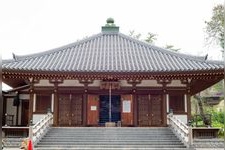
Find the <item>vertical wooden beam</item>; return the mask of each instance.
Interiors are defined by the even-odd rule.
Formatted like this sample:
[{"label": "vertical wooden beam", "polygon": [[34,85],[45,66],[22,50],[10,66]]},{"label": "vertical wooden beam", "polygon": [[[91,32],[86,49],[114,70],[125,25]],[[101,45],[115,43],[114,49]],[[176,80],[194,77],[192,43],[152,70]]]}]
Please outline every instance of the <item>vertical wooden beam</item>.
[{"label": "vertical wooden beam", "polygon": [[191,97],[189,92],[186,96],[187,96],[187,123],[190,119],[191,121]]},{"label": "vertical wooden beam", "polygon": [[138,126],[138,103],[136,91],[137,89],[137,84],[139,84],[143,81],[135,79],[130,79],[132,80],[127,80],[127,83],[132,85],[133,102],[133,114],[134,112],[133,116],[134,122],[133,121],[134,125],[134,126]]},{"label": "vertical wooden beam", "polygon": [[165,92],[163,92],[162,106],[162,113],[163,117],[162,120],[163,118],[162,123],[163,123],[162,126],[167,126],[167,101],[166,103],[167,99],[166,97],[168,97],[166,95],[168,94]]},{"label": "vertical wooden beam", "polygon": [[50,83],[54,84],[54,92],[53,90],[54,98],[54,105],[53,120],[53,126],[58,126],[59,124],[58,120],[59,118],[59,106],[58,91],[58,85],[62,83],[63,83],[64,80],[62,79],[53,79],[49,80],[49,84]]},{"label": "vertical wooden beam", "polygon": [[29,118],[28,122],[30,123],[32,119],[33,122],[33,115],[34,101],[34,94],[35,96],[34,89],[34,85],[35,83],[39,83],[39,80],[32,77],[33,78],[29,78],[30,87],[29,91],[30,95],[29,106],[29,113],[28,120]]},{"label": "vertical wooden beam", "polygon": [[133,117],[134,121],[134,126],[138,126],[138,119],[137,117],[138,113],[138,109],[137,111],[138,108],[137,103],[138,105],[137,100],[136,90],[133,90],[133,108],[134,110],[133,111],[134,115],[133,113],[134,119]]},{"label": "vertical wooden beam", "polygon": [[83,107],[83,117],[82,115],[83,126],[86,126],[87,124],[87,105],[88,93],[87,89],[84,90],[83,99],[83,105],[82,103]]},{"label": "vertical wooden beam", "polygon": [[58,101],[58,84],[56,83],[54,83],[54,105],[53,120],[53,126],[58,126],[58,122],[59,112],[58,108],[59,110],[58,105],[59,101],[58,103],[59,99]]},{"label": "vertical wooden beam", "polygon": [[5,115],[7,111],[7,97],[4,96],[4,93],[3,96],[3,108],[2,121],[2,126],[6,124],[6,116]]},{"label": "vertical wooden beam", "polygon": [[87,126],[87,106],[88,92],[88,85],[94,82],[94,80],[90,80],[86,79],[84,80],[80,80],[78,81],[82,84],[84,84],[84,88],[83,101],[82,106],[83,104],[83,113],[82,118],[83,126]]},{"label": "vertical wooden beam", "polygon": [[187,95],[186,93],[187,108],[187,124],[190,119],[191,121],[191,93],[190,86],[192,81],[191,80],[190,78],[188,81],[187,79],[187,93],[186,91]]},{"label": "vertical wooden beam", "polygon": [[169,84],[173,81],[171,80],[167,80],[164,79],[156,81],[160,84],[162,84],[163,95],[161,96],[163,97],[162,102],[162,116],[163,114],[162,119],[162,126],[167,126],[167,84]]},{"label": "vertical wooden beam", "polygon": [[33,120],[33,109],[34,101],[33,103],[34,99],[34,84],[32,80],[30,83],[30,87],[29,91],[30,95],[29,104],[29,113],[28,120],[29,118],[28,122],[31,122],[29,121]]}]

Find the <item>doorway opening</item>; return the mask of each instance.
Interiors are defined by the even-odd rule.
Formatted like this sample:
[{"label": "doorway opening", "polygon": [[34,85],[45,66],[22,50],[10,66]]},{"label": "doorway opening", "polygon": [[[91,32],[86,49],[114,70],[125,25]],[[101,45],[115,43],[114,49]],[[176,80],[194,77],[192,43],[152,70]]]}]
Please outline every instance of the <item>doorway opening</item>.
[{"label": "doorway opening", "polygon": [[[121,121],[121,100],[120,102],[121,96],[119,95],[111,95],[111,112],[110,109],[110,99],[109,95],[100,95],[100,104],[99,121],[99,125],[101,126],[105,126],[105,123],[108,122],[116,122]],[[111,120],[110,117],[110,112],[111,114]]]}]

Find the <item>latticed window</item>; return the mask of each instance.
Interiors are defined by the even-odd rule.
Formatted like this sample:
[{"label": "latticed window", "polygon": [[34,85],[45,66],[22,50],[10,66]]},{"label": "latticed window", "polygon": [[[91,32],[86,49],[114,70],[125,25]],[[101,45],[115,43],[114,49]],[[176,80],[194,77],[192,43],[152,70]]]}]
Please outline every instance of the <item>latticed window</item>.
[{"label": "latticed window", "polygon": [[185,113],[185,108],[184,95],[182,94],[173,94],[169,96],[169,108],[173,110],[174,113]]},{"label": "latticed window", "polygon": [[47,110],[51,108],[51,94],[37,94],[36,97],[36,112],[39,113],[47,113]]}]

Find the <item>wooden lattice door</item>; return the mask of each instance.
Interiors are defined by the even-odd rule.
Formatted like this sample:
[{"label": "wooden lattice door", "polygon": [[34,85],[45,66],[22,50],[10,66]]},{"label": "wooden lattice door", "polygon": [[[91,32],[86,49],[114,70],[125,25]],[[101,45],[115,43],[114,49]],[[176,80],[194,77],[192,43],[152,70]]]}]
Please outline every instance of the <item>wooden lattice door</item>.
[{"label": "wooden lattice door", "polygon": [[82,125],[82,95],[70,94],[59,94],[59,125],[62,126],[78,126]]},{"label": "wooden lattice door", "polygon": [[60,94],[59,97],[59,118],[58,122],[59,120],[59,125],[62,126],[69,126],[70,120],[70,94]]},{"label": "wooden lattice door", "polygon": [[138,95],[138,99],[137,97],[138,103],[138,122],[139,126],[150,126],[149,113],[149,104],[150,104],[149,102],[150,98],[149,100],[149,95]]},{"label": "wooden lattice door", "polygon": [[28,117],[29,113],[29,101],[27,100],[23,100],[22,103],[22,112],[21,125],[26,126],[29,124],[29,120],[28,122],[29,118],[28,120],[29,116]]},{"label": "wooden lattice door", "polygon": [[138,125],[141,126],[161,126],[162,124],[162,96],[160,95],[138,95]]},{"label": "wooden lattice door", "polygon": [[71,125],[74,126],[81,126],[82,124],[82,95],[78,95],[74,94],[71,97]]},{"label": "wooden lattice door", "polygon": [[162,96],[160,95],[152,95],[150,96],[151,102],[151,106],[150,104],[151,108],[151,126],[158,126],[162,125]]}]

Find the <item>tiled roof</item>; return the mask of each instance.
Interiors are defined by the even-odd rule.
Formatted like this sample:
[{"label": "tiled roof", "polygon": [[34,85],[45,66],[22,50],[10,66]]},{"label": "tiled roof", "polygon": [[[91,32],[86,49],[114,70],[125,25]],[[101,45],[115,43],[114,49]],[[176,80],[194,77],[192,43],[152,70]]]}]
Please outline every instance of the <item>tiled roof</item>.
[{"label": "tiled roof", "polygon": [[83,72],[170,72],[183,71],[187,72],[191,71],[218,70],[223,69],[224,67],[222,62],[208,61],[203,58],[186,55],[174,52],[157,47],[144,42],[139,41],[123,34],[119,32],[102,32],[98,34],[77,42],[58,48],[48,51],[36,54],[24,56],[15,56],[15,60],[3,60],[2,69],[5,70],[37,71],[48,71]]}]

